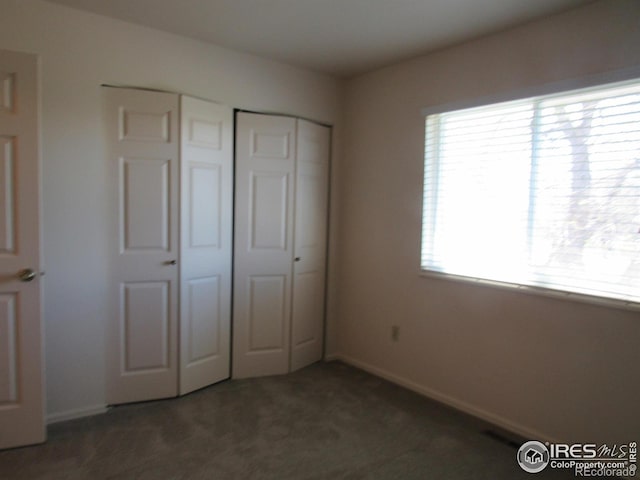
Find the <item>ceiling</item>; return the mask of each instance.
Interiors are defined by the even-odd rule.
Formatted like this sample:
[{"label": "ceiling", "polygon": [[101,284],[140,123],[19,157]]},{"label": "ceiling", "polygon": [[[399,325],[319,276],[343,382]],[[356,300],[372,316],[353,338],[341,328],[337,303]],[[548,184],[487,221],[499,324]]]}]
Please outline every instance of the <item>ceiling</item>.
[{"label": "ceiling", "polygon": [[441,48],[587,3],[593,0],[107,0],[48,0],[53,2],[201,40],[232,49],[265,57],[293,65],[341,77],[349,77]]}]

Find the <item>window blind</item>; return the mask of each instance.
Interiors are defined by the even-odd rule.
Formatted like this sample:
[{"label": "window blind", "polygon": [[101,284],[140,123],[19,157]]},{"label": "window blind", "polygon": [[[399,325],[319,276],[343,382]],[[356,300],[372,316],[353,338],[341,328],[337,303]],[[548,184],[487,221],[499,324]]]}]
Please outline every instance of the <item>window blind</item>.
[{"label": "window blind", "polygon": [[428,115],[426,120],[423,217],[421,268],[425,270],[522,285],[534,286],[636,302],[640,302],[640,82],[636,81]]}]

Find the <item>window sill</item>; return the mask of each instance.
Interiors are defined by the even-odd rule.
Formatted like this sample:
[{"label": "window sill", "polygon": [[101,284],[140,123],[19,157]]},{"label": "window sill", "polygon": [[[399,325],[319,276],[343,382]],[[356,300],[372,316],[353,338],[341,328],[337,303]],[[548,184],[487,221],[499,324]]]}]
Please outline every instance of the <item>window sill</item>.
[{"label": "window sill", "polygon": [[474,284],[506,290],[522,292],[523,293],[551,298],[566,300],[623,310],[640,312],[640,303],[628,300],[616,299],[558,290],[547,288],[484,279],[428,270],[420,270],[419,276],[427,278],[444,279],[444,280],[469,284]]}]

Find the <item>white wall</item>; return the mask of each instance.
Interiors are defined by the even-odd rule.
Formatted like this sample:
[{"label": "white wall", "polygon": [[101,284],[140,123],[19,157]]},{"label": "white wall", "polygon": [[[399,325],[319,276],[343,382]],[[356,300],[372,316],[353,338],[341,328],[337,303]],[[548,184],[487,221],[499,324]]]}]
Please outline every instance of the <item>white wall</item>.
[{"label": "white wall", "polygon": [[[422,392],[493,421],[526,436],[569,441],[628,441],[640,432],[638,367],[640,362],[640,313],[418,276],[419,262],[424,124],[419,110],[424,107],[506,92],[572,78],[640,65],[640,2],[633,0],[604,0],[572,11],[367,74],[347,82],[341,193],[339,304],[339,352],[343,358]],[[390,342],[390,325],[400,325],[400,342]]]},{"label": "white wall", "polygon": [[[35,53],[41,55],[44,248],[46,273],[44,289],[47,407],[50,417],[57,419],[102,407],[104,403],[104,327],[106,322],[107,260],[106,218],[109,213],[105,180],[107,172],[101,116],[101,84],[106,83],[157,88],[186,93],[218,101],[239,108],[287,113],[335,124],[339,123],[341,84],[332,78],[172,35],[35,0],[0,0],[0,48]],[[339,138],[339,128],[335,128],[335,137]]]}]

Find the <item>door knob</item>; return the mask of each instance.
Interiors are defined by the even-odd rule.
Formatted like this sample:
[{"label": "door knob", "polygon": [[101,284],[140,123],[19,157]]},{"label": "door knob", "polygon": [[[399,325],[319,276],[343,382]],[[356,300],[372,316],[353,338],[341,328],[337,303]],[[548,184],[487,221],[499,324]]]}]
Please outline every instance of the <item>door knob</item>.
[{"label": "door knob", "polygon": [[36,276],[36,272],[29,268],[22,270],[18,274],[20,281],[25,282],[30,282],[34,280]]},{"label": "door knob", "polygon": [[299,262],[301,259],[301,257],[295,257],[294,261],[297,262]]},{"label": "door knob", "polygon": [[166,265],[175,265],[177,264],[177,260],[170,260],[165,262]]}]

